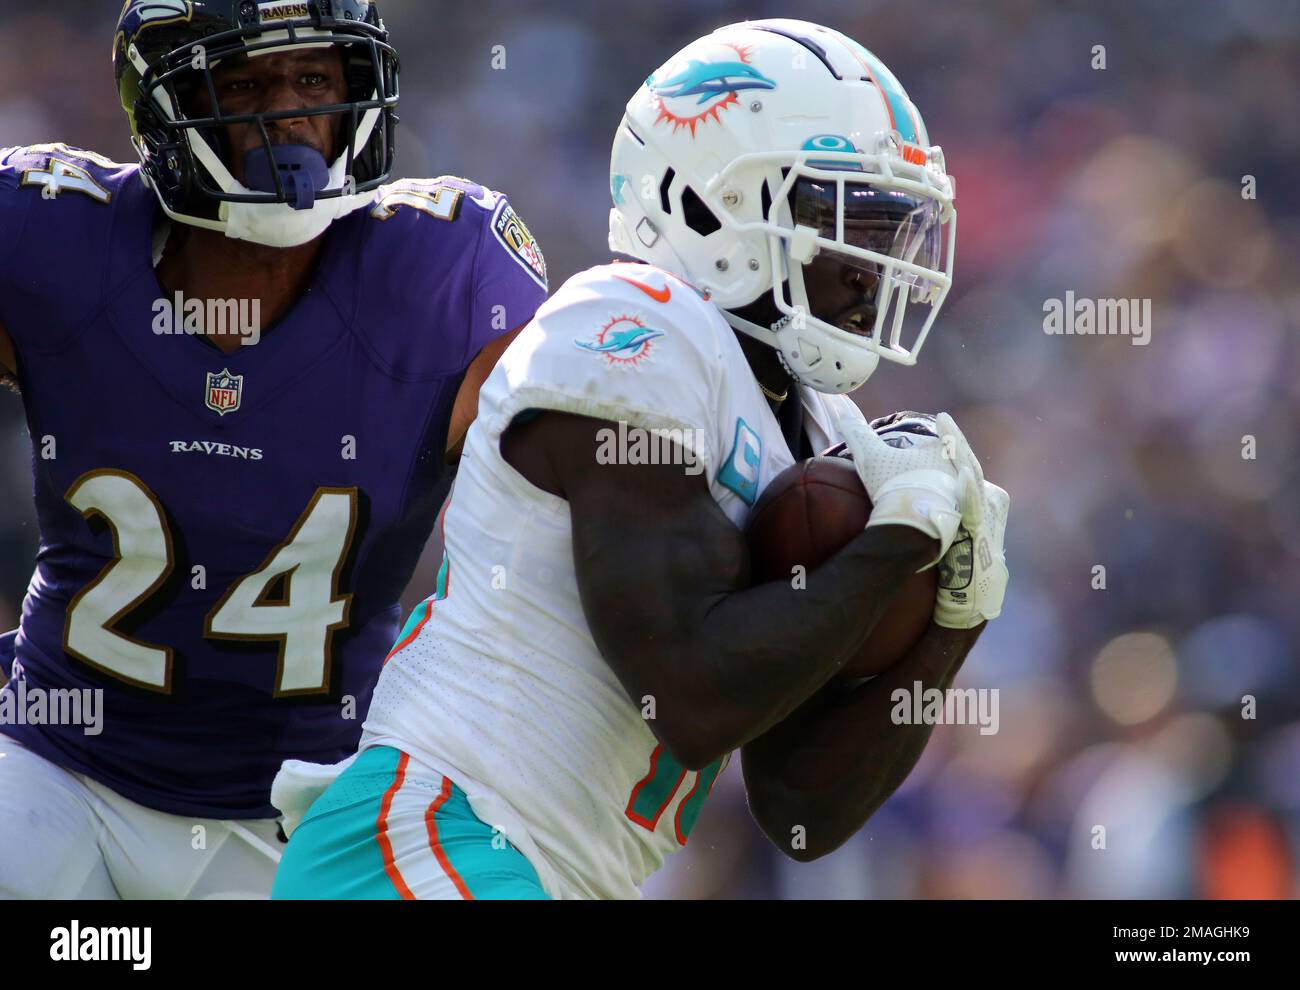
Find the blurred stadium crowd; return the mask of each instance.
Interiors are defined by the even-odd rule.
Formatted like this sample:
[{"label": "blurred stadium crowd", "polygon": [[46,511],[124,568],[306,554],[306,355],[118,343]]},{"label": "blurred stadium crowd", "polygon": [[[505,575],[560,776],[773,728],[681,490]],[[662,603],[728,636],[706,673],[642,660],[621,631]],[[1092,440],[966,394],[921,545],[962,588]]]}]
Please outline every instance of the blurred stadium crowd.
[{"label": "blurred stadium crowd", "polygon": [[[860,3],[676,0],[611,7],[595,0],[561,2],[381,0],[404,63],[400,173],[465,175],[507,192],[546,250],[554,288],[580,268],[607,260],[608,148],[625,100],[667,55],[712,27],[753,16],[795,15],[839,27],[881,56],[906,86],[956,177],[960,218],[955,289],[915,369],[885,366],[855,398],[873,416],[902,407],[953,411],[991,476],[1012,493],[1007,606],[968,659],[957,685],[1000,689],[1000,732],[986,737],[974,726],[942,726],[904,788],[842,850],[812,865],[794,865],[768,846],[747,815],[737,759],[718,783],[689,844],[646,886],[647,897],[1293,897],[1300,893],[1300,457],[1300,286],[1295,259],[1300,256],[1300,8],[1287,0],[1212,3],[865,0]],[[0,1],[0,146],[60,140],[131,161],[125,119],[116,102],[108,56],[117,0]],[[13,628],[36,550],[27,435],[16,395],[0,398],[0,628]],[[1126,337],[1050,336],[1042,331],[1045,299],[1076,297],[1151,299],[1154,325],[1146,347]],[[427,559],[406,600],[416,603],[433,584]],[[1243,696],[1256,698],[1255,718],[1242,718]]]}]

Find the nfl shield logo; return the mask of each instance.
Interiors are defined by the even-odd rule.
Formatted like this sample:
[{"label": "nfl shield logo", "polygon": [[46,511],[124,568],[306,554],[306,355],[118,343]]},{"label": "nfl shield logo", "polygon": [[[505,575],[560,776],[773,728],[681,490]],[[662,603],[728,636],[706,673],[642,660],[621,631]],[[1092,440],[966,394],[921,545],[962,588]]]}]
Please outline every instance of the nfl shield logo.
[{"label": "nfl shield logo", "polygon": [[208,373],[206,377],[206,406],[221,415],[238,410],[241,404],[244,375],[234,376],[226,369],[219,373]]}]

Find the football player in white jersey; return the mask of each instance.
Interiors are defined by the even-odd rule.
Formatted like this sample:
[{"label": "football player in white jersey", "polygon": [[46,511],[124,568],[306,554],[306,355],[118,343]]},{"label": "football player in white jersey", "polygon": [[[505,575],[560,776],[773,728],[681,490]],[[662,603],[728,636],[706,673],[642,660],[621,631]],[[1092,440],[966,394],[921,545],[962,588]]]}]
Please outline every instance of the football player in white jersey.
[{"label": "football player in white jersey", "polygon": [[[907,95],[877,57],[840,33],[798,20],[767,20],[728,26],[688,46],[655,72],[629,101],[612,153],[611,246],[640,261],[598,266],[571,278],[539,311],[484,384],[454,492],[442,514],[445,554],[435,593],[415,610],[382,670],[357,758],[333,768],[287,762],[272,794],[292,833],[272,896],[410,898],[627,898],[687,837],[714,780],[739,749],[752,814],[769,839],[794,859],[814,860],[845,842],[900,784],[922,752],[931,727],[890,722],[895,688],[947,687],[1004,594],[1007,494],[984,480],[977,460],[949,416],[931,419],[935,436],[902,436],[896,418],[876,433],[848,397],[884,359],[911,365],[950,286],[955,218],[952,180]],[[743,527],[762,489],[785,467],[845,439],[874,507],[867,529],[797,587],[783,581],[753,585]],[[896,668],[865,682],[838,679],[909,574],[942,565],[933,625]]]}]

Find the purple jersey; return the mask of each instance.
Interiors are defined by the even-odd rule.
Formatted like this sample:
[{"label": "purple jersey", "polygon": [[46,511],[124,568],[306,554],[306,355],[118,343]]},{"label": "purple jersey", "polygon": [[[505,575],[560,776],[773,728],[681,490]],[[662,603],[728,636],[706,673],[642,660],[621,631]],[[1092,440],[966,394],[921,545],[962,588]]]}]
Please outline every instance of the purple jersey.
[{"label": "purple jersey", "polygon": [[258,343],[225,355],[167,312],[151,260],[156,204],[137,169],[59,145],[0,151],[0,321],[14,342],[33,453],[40,548],[17,632],[0,638],[0,666],[14,669],[9,710],[36,689],[103,689],[102,732],[11,718],[0,729],[51,760],[92,777],[138,803],[167,812],[217,818],[274,816],[268,788],[284,758],[334,763],[355,749],[378,671],[399,627],[399,599],[429,534],[447,481],[443,457],[453,403],[468,366],[487,342],[528,321],[545,297],[545,265],[534,241],[503,196],[461,179],[396,182],[377,191],[373,205],[332,225],[310,290]]}]

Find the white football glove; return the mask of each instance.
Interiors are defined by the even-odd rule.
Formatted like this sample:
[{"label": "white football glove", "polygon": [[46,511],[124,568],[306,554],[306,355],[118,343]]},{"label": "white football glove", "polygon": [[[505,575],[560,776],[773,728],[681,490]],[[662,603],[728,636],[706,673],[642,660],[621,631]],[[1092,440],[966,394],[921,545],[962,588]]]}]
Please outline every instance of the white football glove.
[{"label": "white football glove", "polygon": [[[956,539],[941,560],[939,568],[939,587],[933,619],[937,625],[958,629],[968,629],[1000,615],[1008,578],[1004,554],[1004,538],[1009,509],[1009,495],[1004,489],[984,479],[982,469],[972,453],[967,457],[957,447],[962,485],[960,501],[962,514],[961,527]],[[949,419],[952,431],[960,432]]]},{"label": "white football glove", "polygon": [[[939,542],[939,554],[927,567],[933,566],[947,553],[957,534],[961,519],[960,495],[966,483],[963,473],[973,475],[973,469],[962,461],[975,461],[965,440],[947,413],[936,419],[937,438],[911,434],[899,445],[890,444],[872,425],[860,420],[841,421],[840,428],[858,474],[872,503],[872,511],[867,526],[902,525],[917,529]],[[968,459],[948,456],[950,449],[969,454]],[[889,427],[887,422],[880,427],[888,437]]]}]

